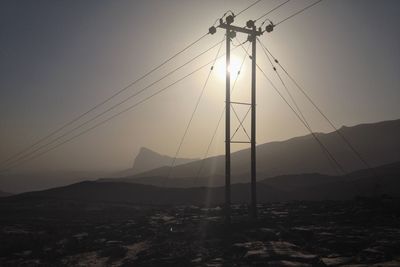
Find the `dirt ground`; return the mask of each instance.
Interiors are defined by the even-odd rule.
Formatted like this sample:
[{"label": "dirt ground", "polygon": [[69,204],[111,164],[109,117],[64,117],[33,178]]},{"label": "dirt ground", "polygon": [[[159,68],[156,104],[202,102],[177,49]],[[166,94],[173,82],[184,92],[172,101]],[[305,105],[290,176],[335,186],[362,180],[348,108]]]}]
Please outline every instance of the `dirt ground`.
[{"label": "dirt ground", "polygon": [[255,221],[249,219],[247,205],[233,205],[232,210],[232,224],[226,225],[223,219],[223,211],[220,207],[204,208],[192,206],[158,207],[143,207],[125,204],[83,203],[66,202],[60,203],[0,204],[0,266],[400,266],[400,201],[391,199],[359,199],[354,201],[342,202],[299,202],[275,203],[259,205],[259,218]]}]

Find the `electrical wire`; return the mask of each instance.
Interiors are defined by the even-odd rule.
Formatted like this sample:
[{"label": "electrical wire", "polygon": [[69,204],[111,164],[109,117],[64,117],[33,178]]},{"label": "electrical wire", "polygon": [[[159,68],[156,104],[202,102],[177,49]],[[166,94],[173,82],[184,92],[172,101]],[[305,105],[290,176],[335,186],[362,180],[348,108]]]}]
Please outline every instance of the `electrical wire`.
[{"label": "electrical wire", "polygon": [[[292,0],[286,0],[286,1],[278,5],[261,16],[256,19],[255,22],[266,16],[270,14],[279,8],[291,1]],[[263,20],[265,21],[260,25],[262,26],[265,22],[267,20]]]},{"label": "electrical wire", "polygon": [[222,45],[223,41],[220,41],[215,44],[209,48],[205,50],[191,59],[168,73],[140,90],[129,96],[123,100],[115,104],[102,112],[91,118],[78,125],[52,140],[40,146],[26,154],[19,157],[10,162],[11,164],[29,156],[45,148],[61,139],[66,136],[90,123],[100,117],[121,105],[145,91],[150,88],[157,83],[161,81],[177,71],[195,60],[213,49],[219,45]]},{"label": "electrical wire", "polygon": [[199,105],[206,88],[208,83],[211,76],[212,71],[213,71],[216,60],[217,60],[222,47],[222,45],[226,37],[224,36],[223,40],[222,40],[215,57],[214,60],[213,64],[210,69],[207,76],[200,93],[197,100],[194,108],[191,115],[186,127],[183,135],[182,136],[175,154],[170,166],[169,169],[168,175],[166,180],[164,180],[163,187],[165,187],[165,182],[166,184],[169,180],[169,179],[172,174],[173,167],[175,166],[176,160],[179,154],[184,141],[189,129]]},{"label": "electrical wire", "polygon": [[68,139],[64,140],[63,142],[53,146],[29,158],[27,158],[1,171],[3,172],[7,171],[26,162],[37,158],[53,150],[64,144],[68,143],[86,133],[102,125],[120,115],[131,110],[132,109],[144,103],[178,83],[182,81],[211,64],[215,60],[212,60],[182,77],[170,84],[162,88],[149,96],[130,106],[122,110],[108,118],[77,134]]},{"label": "electrical wire", "polygon": [[261,0],[258,0],[256,1],[244,9],[239,12],[234,16],[236,17],[240,15],[246,11],[250,8],[259,3]]},{"label": "electrical wire", "polygon": [[375,170],[364,158],[361,154],[352,144],[340,130],[334,124],[322,110],[315,102],[307,93],[304,89],[296,80],[286,69],[270,51],[265,45],[263,45],[268,53],[285,73],[294,84],[296,87],[306,98],[314,107],[318,112],[327,122],[331,127],[338,135],[350,149],[354,154],[367,169],[369,169],[374,176],[376,177],[378,176]]},{"label": "electrical wire", "polygon": [[30,150],[39,144],[58,133],[67,127],[71,125],[82,118],[86,115],[90,113],[125,91],[157,70],[190,48],[207,36],[210,33],[206,33],[170,57],[137,79],[130,83],[102,101],[95,105],[90,109],[71,120],[64,124],[60,127],[51,132],[47,135],[39,139],[31,145],[25,148],[14,154],[2,162],[0,165],[1,166],[9,162],[19,156]]},{"label": "electrical wire", "polygon": [[234,15],[233,11],[229,10],[227,11],[219,18],[217,18],[213,24],[214,27],[218,22],[219,20],[224,18],[228,13],[232,13],[231,14],[233,17]]},{"label": "electrical wire", "polygon": [[296,12],[282,20],[275,24],[275,26],[276,26],[292,18],[301,13],[314,6],[322,1],[323,0],[319,0],[315,2]]},{"label": "electrical wire", "polygon": [[292,102],[293,103],[305,124],[311,129],[311,128],[303,113],[294,98],[286,84],[282,78],[280,74],[277,70],[265,49],[265,47],[263,43],[257,37],[257,40],[261,46],[264,53],[270,63],[273,70],[279,79],[285,90],[289,96]]},{"label": "electrical wire", "polygon": [[[145,102],[183,80],[211,64],[215,60],[212,60],[179,79],[172,83],[164,87],[156,92],[136,103],[122,110],[108,118],[81,132],[64,141],[53,146],[41,152],[40,153],[24,159],[11,166],[10,166],[0,172],[7,171],[26,162],[30,161],[39,157],[57,148],[62,145],[67,143],[98,127],[104,124],[114,118],[126,112],[127,112]],[[220,57],[225,56],[221,55]]]},{"label": "electrical wire", "polygon": [[[278,77],[281,83],[285,89],[293,103],[297,110],[298,114],[300,114],[301,119],[303,124],[307,127],[310,133],[312,133],[312,134],[315,139],[320,139],[315,135],[313,134],[314,132],[311,127],[301,110],[298,105],[294,98],[290,92],[286,84],[283,80],[281,76],[272,62],[265,50],[263,48],[263,50],[271,65],[274,71]],[[326,155],[328,160],[331,161],[331,157],[327,152],[327,146],[323,145],[322,141],[318,140],[321,144],[323,147],[323,151]],[[262,46],[264,45],[257,38],[257,39]],[[332,167],[335,169],[335,166]],[[340,168],[343,169],[343,167]]]},{"label": "electrical wire", "polygon": [[214,23],[213,22],[213,26],[215,26],[219,20],[224,18],[228,13],[232,13],[230,14],[234,17],[237,17],[252,7],[260,2],[262,0],[256,0],[255,2],[245,8],[240,11],[235,15],[233,11],[231,10],[227,10],[220,18],[216,19]]},{"label": "electrical wire", "polygon": [[[204,167],[205,160],[207,159],[210,150],[213,142],[218,131],[218,129],[222,120],[223,116],[225,113],[226,106],[225,106],[222,111],[220,115],[219,119],[211,137],[210,141],[204,154],[200,163],[200,165],[196,175],[194,176],[193,185],[195,186],[199,178]],[[232,86],[231,93],[233,92],[235,88],[240,74],[244,64],[245,60],[247,57],[247,51],[249,50],[250,46],[250,42],[247,48],[242,61],[236,77],[234,82]]]},{"label": "electrical wire", "polygon": [[[44,137],[40,139],[31,145],[13,155],[1,163],[0,165],[8,164],[11,161],[15,161],[20,159],[14,159],[27,152],[44,141],[58,133],[91,112],[103,105],[129,88],[151,74],[182,53],[188,49],[208,35],[210,33],[207,33],[202,36],[188,45],[184,48],[148,72],[142,76],[121,89],[109,97],[94,106],[87,111],[76,117],[50,133]],[[236,17],[240,15],[261,1],[262,0],[258,0],[253,3],[239,12],[235,15],[230,9],[223,15],[223,17],[229,12]],[[33,153],[29,153],[30,156]],[[26,158],[26,155],[22,156]],[[218,19],[214,24],[217,23]],[[35,152],[39,150],[36,149]]]},{"label": "electrical wire", "polygon": [[342,174],[344,174],[346,173],[342,166],[341,165],[336,159],[333,155],[327,148],[319,139],[311,129],[307,127],[307,126],[301,119],[301,118],[295,110],[289,103],[285,98],[275,86],[262,69],[257,64],[257,68],[261,71],[264,76],[279,95],[285,102],[290,108],[296,116],[303,124],[307,129],[313,137],[336,165]]},{"label": "electrical wire", "polygon": [[[272,87],[279,95],[293,112],[296,116],[310,133],[324,151],[335,164],[341,173],[344,174],[346,173],[343,167],[328,149],[319,139],[316,135],[312,130],[312,129],[308,127],[306,123],[302,120],[300,116],[287,100],[282,94],[272,81],[273,80],[270,80],[266,74],[258,64],[256,63],[257,68],[261,71],[264,77],[268,80]],[[245,49],[242,45],[242,49],[245,50]]]}]

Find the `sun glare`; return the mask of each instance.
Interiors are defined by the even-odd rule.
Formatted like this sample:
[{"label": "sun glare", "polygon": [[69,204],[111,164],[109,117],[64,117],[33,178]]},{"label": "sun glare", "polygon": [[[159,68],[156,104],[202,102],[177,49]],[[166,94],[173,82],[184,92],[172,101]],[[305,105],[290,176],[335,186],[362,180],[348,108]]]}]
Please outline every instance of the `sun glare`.
[{"label": "sun glare", "polygon": [[[240,70],[241,62],[241,61],[237,56],[233,55],[231,55],[230,61],[230,65],[228,68],[229,73],[230,71],[231,77],[231,81],[235,79],[238,75],[238,71]],[[226,76],[226,70],[225,66],[226,66],[225,58],[220,58],[216,63],[215,68],[216,74],[220,80],[225,80]],[[240,71],[243,71],[243,67],[242,70]]]}]

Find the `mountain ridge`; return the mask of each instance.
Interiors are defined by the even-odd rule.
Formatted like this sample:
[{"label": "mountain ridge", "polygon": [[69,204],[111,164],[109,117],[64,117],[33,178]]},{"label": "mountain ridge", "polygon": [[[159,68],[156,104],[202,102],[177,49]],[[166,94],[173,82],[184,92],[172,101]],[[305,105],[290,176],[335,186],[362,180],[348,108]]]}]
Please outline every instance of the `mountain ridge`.
[{"label": "mountain ridge", "polygon": [[[326,156],[310,134],[308,135],[300,136],[281,141],[268,142],[257,146],[257,176],[259,180],[270,177],[303,173],[318,173],[328,175],[335,175],[339,174],[332,168],[332,163],[327,161]],[[377,166],[400,161],[400,120],[390,120],[373,123],[365,123],[349,127],[345,126],[341,127],[340,131],[350,142],[371,166]],[[171,186],[188,186],[181,180],[196,177],[202,161],[196,161],[169,168],[171,167],[161,167],[134,175],[111,179],[105,179],[101,181],[117,181],[161,185],[166,176],[171,173],[168,180]],[[328,133],[315,133],[348,173],[365,168],[362,163],[346,145],[336,132]],[[224,155],[206,158],[203,163],[203,170],[197,179],[197,185],[208,186],[220,186],[224,184]],[[250,172],[250,153],[249,148],[232,153],[232,183],[241,183],[249,181]]]},{"label": "mountain ridge", "polygon": [[[170,165],[174,159],[170,156],[161,154],[150,149],[145,147],[141,147],[138,153],[133,162],[132,168],[120,172],[116,175],[122,176],[135,175],[154,169],[161,167]],[[197,158],[175,158],[175,165],[179,165],[189,163],[198,160]]]},{"label": "mountain ridge", "polygon": [[[330,176],[315,174],[304,174],[292,176],[285,176],[265,179],[257,183],[257,196],[260,203],[279,201],[292,201],[349,200],[361,195],[365,197],[386,194],[397,198],[400,197],[400,162],[379,166],[376,171],[380,178],[373,177],[368,169],[353,172],[344,176]],[[121,182],[109,182],[86,181],[75,184],[41,191],[30,192],[3,198],[0,202],[19,201],[34,203],[35,201],[53,203],[48,200],[95,202],[125,203],[147,205],[221,205],[224,201],[224,187],[206,187],[174,188],[158,187],[149,185]],[[250,183],[245,183],[232,184],[232,203],[247,203],[250,198]],[[298,179],[309,182],[307,184],[301,183],[297,185],[287,186],[292,181]],[[315,183],[315,181],[323,177],[326,181]],[[281,179],[286,179],[286,181],[279,181]]]},{"label": "mountain ridge", "polygon": [[0,191],[0,197],[7,197],[13,195],[12,193],[5,192],[1,190]]}]

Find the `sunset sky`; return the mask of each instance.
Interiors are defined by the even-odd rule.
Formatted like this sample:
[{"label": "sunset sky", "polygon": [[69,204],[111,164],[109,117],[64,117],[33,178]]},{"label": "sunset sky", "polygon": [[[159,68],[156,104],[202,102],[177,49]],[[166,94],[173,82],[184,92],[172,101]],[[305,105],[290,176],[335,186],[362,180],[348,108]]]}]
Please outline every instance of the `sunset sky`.
[{"label": "sunset sky", "polygon": [[[86,111],[139,77],[204,34],[217,18],[229,9],[236,13],[255,1],[182,0],[112,1],[36,1],[2,0],[0,6],[0,160],[4,160]],[[296,79],[337,126],[358,124],[400,118],[400,0],[325,0],[301,14],[277,26],[272,33],[263,35],[260,39]],[[30,170],[119,170],[129,168],[140,147],[146,147],[167,155],[174,155],[209,71],[208,67],[145,103],[45,155],[15,168],[14,172]],[[257,73],[257,143],[287,139],[309,133],[265,80],[261,73]],[[225,82],[220,70],[223,57],[214,70],[181,150],[179,157],[203,157],[224,105]],[[100,109],[98,113],[144,87],[223,39],[224,33],[220,28],[216,34],[208,36],[193,47]],[[137,102],[166,85],[171,83],[214,58],[217,52],[217,47],[199,59],[102,118],[106,118],[120,110]],[[333,131],[290,82],[286,81],[314,131],[326,132]],[[250,88],[250,61],[247,57],[231,100],[247,101]],[[284,1],[264,0],[236,18],[235,25],[244,26],[247,20],[256,18]],[[276,23],[313,2],[306,0],[293,0],[267,17]],[[257,62],[281,90],[284,91],[262,51],[258,45]],[[210,155],[223,154],[224,128],[222,123]],[[239,64],[245,55],[239,46],[231,53]],[[237,124],[232,113],[233,131]],[[83,118],[82,122],[96,114],[95,112]],[[233,150],[242,149],[247,146],[235,146]],[[239,40],[245,40],[246,36],[238,35]],[[223,45],[220,55],[226,52]]]}]

